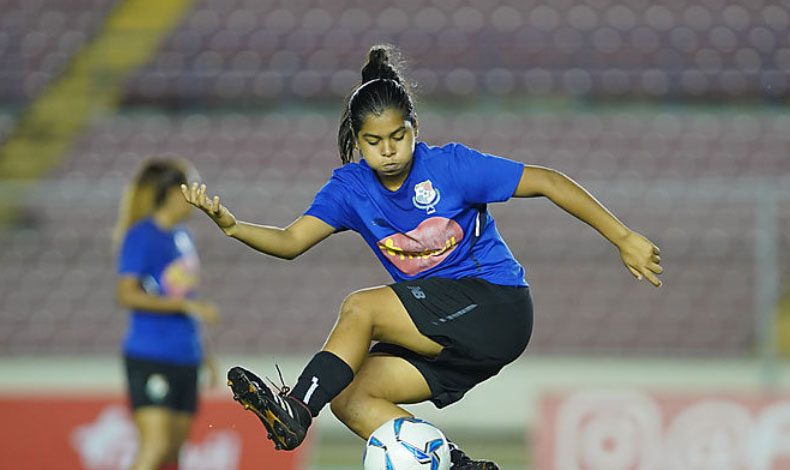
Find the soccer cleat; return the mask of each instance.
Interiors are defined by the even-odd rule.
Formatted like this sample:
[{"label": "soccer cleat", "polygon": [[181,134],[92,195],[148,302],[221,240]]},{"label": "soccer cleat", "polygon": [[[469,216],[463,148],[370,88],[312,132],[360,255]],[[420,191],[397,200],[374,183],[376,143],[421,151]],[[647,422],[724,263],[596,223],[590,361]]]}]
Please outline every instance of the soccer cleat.
[{"label": "soccer cleat", "polygon": [[499,466],[495,463],[487,460],[474,460],[467,456],[465,452],[458,447],[454,442],[448,441],[451,451],[451,463],[450,470],[499,470]]},{"label": "soccer cleat", "polygon": [[253,373],[241,367],[235,366],[228,371],[228,384],[233,392],[233,398],[241,404],[245,410],[249,410],[255,413],[268,431],[267,437],[274,441],[276,450],[292,450],[301,444],[305,437],[312,419],[309,409],[295,398],[287,396],[288,388],[286,387],[276,393]]}]

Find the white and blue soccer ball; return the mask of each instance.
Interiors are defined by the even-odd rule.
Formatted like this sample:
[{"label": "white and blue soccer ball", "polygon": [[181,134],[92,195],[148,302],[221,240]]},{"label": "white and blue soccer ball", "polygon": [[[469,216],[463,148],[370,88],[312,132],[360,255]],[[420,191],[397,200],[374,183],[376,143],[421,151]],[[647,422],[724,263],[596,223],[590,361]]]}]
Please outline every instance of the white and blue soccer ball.
[{"label": "white and blue soccer ball", "polygon": [[416,418],[396,418],[385,423],[373,432],[368,439],[363,457],[363,470],[450,470],[450,448],[446,438],[438,428],[427,422]]}]

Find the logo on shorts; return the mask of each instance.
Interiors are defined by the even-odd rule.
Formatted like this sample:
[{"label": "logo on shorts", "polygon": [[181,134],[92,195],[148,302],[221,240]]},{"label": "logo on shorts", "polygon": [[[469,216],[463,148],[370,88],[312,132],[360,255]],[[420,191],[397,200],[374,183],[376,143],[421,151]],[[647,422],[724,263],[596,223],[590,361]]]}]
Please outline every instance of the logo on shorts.
[{"label": "logo on shorts", "polygon": [[440,200],[440,193],[438,189],[433,187],[431,180],[427,180],[414,186],[415,195],[413,197],[413,203],[415,207],[426,210],[428,215],[435,212],[435,205],[437,205]]},{"label": "logo on shorts", "polygon": [[425,299],[426,295],[419,286],[407,286],[407,287],[415,298],[418,299]]},{"label": "logo on shorts", "polygon": [[167,378],[162,374],[153,374],[147,379],[145,387],[146,393],[150,400],[155,403],[161,403],[169,393],[169,384]]}]

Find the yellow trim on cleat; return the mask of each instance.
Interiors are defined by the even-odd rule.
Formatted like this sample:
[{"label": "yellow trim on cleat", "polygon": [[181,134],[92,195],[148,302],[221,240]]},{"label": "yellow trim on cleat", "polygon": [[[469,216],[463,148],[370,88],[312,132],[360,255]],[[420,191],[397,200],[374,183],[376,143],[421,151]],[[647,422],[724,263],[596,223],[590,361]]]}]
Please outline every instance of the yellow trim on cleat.
[{"label": "yellow trim on cleat", "polygon": [[[241,402],[245,410],[249,410],[255,413],[260,418],[264,420],[270,427],[272,431],[275,429],[275,423],[280,423],[282,430],[294,435],[296,434],[288,429],[285,424],[274,415],[270,410],[266,410],[265,415],[253,405],[245,402]],[[286,446],[285,437],[272,432],[273,437],[278,441],[280,445],[284,447]]]}]

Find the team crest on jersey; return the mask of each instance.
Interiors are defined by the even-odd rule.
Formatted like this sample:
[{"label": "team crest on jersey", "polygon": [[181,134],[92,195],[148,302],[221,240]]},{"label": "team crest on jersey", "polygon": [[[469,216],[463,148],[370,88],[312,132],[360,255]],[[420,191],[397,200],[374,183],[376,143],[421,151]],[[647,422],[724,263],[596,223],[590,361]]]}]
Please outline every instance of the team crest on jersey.
[{"label": "team crest on jersey", "polygon": [[413,203],[415,207],[426,210],[428,215],[435,212],[435,205],[440,201],[440,194],[438,189],[433,187],[431,180],[427,180],[418,184],[414,188],[415,194],[413,198]]}]

